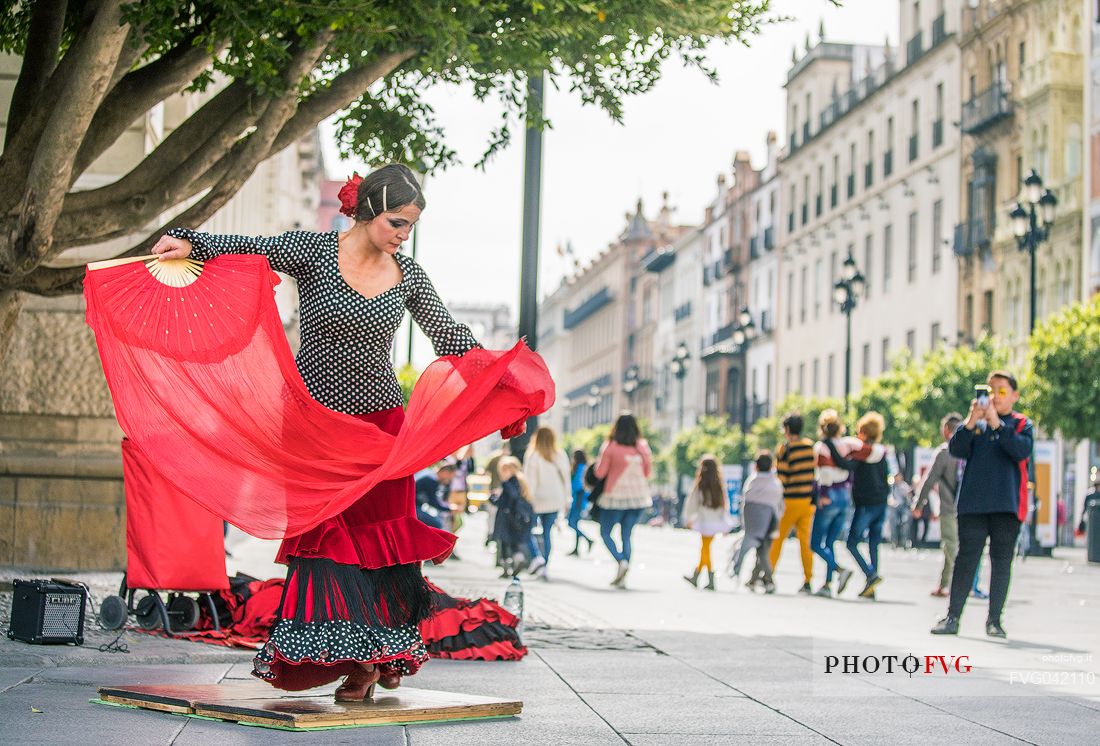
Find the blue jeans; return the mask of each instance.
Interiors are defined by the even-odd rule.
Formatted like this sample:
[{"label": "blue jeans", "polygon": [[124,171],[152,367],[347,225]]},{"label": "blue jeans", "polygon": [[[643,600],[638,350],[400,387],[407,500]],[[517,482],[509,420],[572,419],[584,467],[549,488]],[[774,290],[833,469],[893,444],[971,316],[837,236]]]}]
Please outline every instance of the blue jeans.
[{"label": "blue jeans", "polygon": [[541,553],[533,533],[530,536],[530,540],[529,545],[532,557],[541,555],[546,562],[548,562],[551,548],[551,529],[558,516],[558,511],[543,513],[536,514],[536,523],[542,527],[542,542]]},{"label": "blue jeans", "polygon": [[[846,546],[868,579],[877,576],[878,560],[878,549],[882,536],[882,529],[887,511],[887,504],[872,506],[856,506]],[[863,539],[865,534],[867,539],[869,548],[869,562],[864,560],[858,549],[859,542]]]},{"label": "blue jeans", "polygon": [[826,584],[831,583],[833,574],[839,568],[833,547],[843,528],[850,499],[848,486],[836,485],[824,488],[824,494],[831,501],[827,506],[818,505],[815,513],[810,542],[811,550],[827,563]]},{"label": "blue jeans", "polygon": [[580,520],[587,502],[587,493],[582,490],[573,492],[573,497],[568,516],[568,524],[570,528],[574,530],[577,536],[578,540],[582,538],[588,539],[581,529],[579,525]]},{"label": "blue jeans", "polygon": [[[601,538],[615,560],[629,562],[631,558],[631,535],[634,527],[643,513],[643,509],[639,508],[629,509],[601,509],[599,518]],[[617,549],[610,532],[617,523],[620,527],[622,550]]]}]

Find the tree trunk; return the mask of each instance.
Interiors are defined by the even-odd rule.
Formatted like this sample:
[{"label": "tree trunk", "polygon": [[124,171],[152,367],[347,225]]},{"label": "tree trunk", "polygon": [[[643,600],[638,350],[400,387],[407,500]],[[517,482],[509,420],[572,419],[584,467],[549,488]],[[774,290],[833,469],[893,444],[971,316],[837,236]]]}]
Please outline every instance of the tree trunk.
[{"label": "tree trunk", "polygon": [[0,369],[3,369],[8,351],[14,338],[16,323],[23,305],[23,295],[20,291],[0,289]]}]

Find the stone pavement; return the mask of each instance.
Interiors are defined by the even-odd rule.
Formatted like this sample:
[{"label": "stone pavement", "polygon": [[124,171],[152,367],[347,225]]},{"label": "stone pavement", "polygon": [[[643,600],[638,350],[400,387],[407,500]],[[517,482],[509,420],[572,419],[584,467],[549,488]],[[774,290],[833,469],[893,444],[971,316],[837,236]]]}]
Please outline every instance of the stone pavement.
[{"label": "stone pavement", "polygon": [[[119,683],[216,682],[248,677],[248,654],[153,638],[129,656],[6,643],[0,647],[0,744],[141,742],[153,744],[245,743],[514,744],[822,744],[991,743],[1072,744],[1100,742],[1100,637],[1097,633],[1100,567],[1088,565],[1079,550],[1058,550],[1055,560],[1031,560],[1015,568],[1011,600],[1005,619],[1010,641],[991,641],[980,632],[984,609],[972,602],[958,638],[932,638],[926,631],[944,604],[926,595],[939,567],[936,553],[883,551],[884,584],[877,603],[855,600],[810,598],[793,593],[801,581],[794,543],[788,545],[780,562],[777,596],[754,595],[722,577],[717,593],[698,592],[679,579],[697,555],[697,538],[689,532],[644,528],[638,533],[629,591],[608,588],[612,565],[601,547],[579,558],[566,557],[566,531],[556,531],[550,582],[525,581],[531,653],[520,663],[431,661],[414,679],[417,687],[523,699],[524,714],[512,720],[331,731],[312,734],[289,733],[89,704],[97,685]],[[480,541],[484,528],[477,516],[463,531],[459,546],[460,560],[429,570],[433,580],[455,594],[501,594],[506,582],[496,577]],[[826,657],[856,655],[862,661],[912,654],[920,660],[920,673],[825,674]],[[279,571],[270,564],[271,546],[234,536],[232,566],[265,578]],[[964,656],[970,668],[923,673],[927,656]],[[177,654],[194,663],[162,663]],[[207,654],[230,656],[213,662]]]}]

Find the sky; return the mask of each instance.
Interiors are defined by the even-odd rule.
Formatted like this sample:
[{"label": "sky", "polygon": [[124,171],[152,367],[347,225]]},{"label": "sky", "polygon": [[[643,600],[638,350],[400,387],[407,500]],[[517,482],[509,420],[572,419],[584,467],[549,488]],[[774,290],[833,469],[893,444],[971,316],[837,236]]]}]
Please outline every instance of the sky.
[{"label": "sky", "polygon": [[[576,96],[547,86],[546,114],[551,123],[543,142],[542,207],[540,238],[540,296],[555,289],[570,267],[554,249],[569,241],[582,262],[595,256],[623,231],[625,214],[642,198],[647,217],[653,217],[667,191],[675,223],[699,224],[707,203],[714,197],[717,174],[730,172],[734,152],[748,150],[756,167],[764,165],[766,133],[774,129],[784,142],[785,101],[783,88],[794,45],[801,56],[808,33],[816,43],[819,24],[824,20],[826,41],[880,44],[888,37],[897,46],[898,4],[895,0],[844,0],[840,9],[825,0],[772,0],[773,12],[793,20],[764,28],[748,45],[713,45],[707,54],[720,79],[717,85],[673,57],[666,61],[660,82],[650,92],[627,100],[621,125],[596,106],[583,106]],[[433,89],[428,99],[462,163],[427,179],[425,194],[428,205],[419,223],[418,256],[445,302],[504,303],[515,309],[518,302],[523,156],[522,133],[482,171],[474,168],[501,113],[497,104],[477,102],[466,86]],[[330,125],[321,127],[329,178],[343,179],[353,171],[367,172],[363,163],[339,160]],[[431,356],[421,339],[414,361],[426,362]]]}]

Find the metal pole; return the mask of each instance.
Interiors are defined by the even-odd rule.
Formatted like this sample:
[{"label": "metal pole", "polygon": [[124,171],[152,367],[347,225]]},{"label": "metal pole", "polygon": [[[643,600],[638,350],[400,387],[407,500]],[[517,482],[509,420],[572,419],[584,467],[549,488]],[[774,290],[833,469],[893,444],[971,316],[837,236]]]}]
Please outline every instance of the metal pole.
[{"label": "metal pole", "polygon": [[851,302],[849,299],[844,306],[844,311],[846,318],[846,337],[845,360],[845,376],[844,403],[845,415],[847,415],[849,408],[851,369],[851,313],[852,311]]},{"label": "metal pole", "polygon": [[1037,261],[1036,257],[1038,245],[1037,224],[1035,208],[1032,205],[1030,217],[1030,228],[1027,240],[1030,254],[1030,316],[1029,335],[1035,328],[1037,311],[1036,306],[1036,269]]},{"label": "metal pole", "polygon": [[[544,103],[544,73],[540,71],[531,75],[528,80],[528,116],[525,137],[525,152],[521,267],[518,324],[518,332],[532,350],[537,350],[537,304],[538,280],[542,150],[543,135],[540,127],[534,126],[535,118],[531,116],[531,112],[542,115]],[[527,432],[513,439],[512,446],[513,454],[521,458],[530,438],[530,434],[537,426],[537,417],[530,417],[527,424]]]}]

